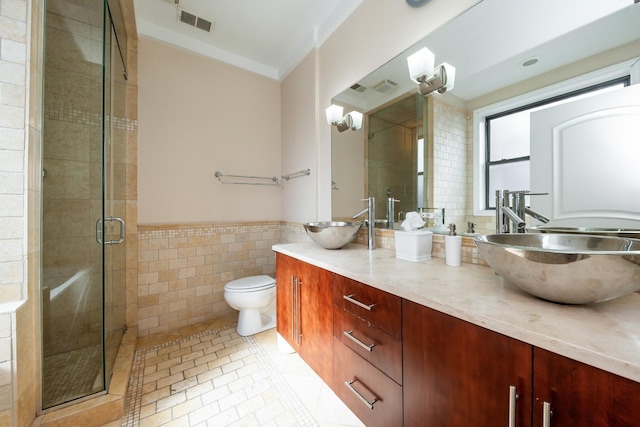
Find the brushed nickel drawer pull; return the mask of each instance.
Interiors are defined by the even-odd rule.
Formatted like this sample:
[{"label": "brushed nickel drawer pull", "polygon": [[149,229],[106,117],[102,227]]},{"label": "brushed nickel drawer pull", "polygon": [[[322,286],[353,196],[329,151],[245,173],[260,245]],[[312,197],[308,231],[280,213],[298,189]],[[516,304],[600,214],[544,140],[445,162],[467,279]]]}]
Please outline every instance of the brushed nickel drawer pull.
[{"label": "brushed nickel drawer pull", "polygon": [[357,380],[352,380],[350,381],[345,381],[344,383],[349,390],[357,397],[362,401],[362,403],[366,405],[369,409],[373,409],[374,407],[373,405],[379,400],[375,398],[372,402],[370,402],[351,385]]},{"label": "brushed nickel drawer pull", "polygon": [[509,422],[508,427],[516,427],[516,401],[519,397],[515,386],[509,386]]},{"label": "brushed nickel drawer pull", "polygon": [[543,427],[551,427],[551,419],[552,413],[551,408],[551,404],[545,401],[544,403],[543,401]]},{"label": "brushed nickel drawer pull", "polygon": [[350,294],[352,295],[343,295],[343,298],[348,301],[360,307],[369,311],[371,311],[374,306],[378,304],[375,303],[370,305],[367,305],[353,298],[355,294]]},{"label": "brushed nickel drawer pull", "polygon": [[366,350],[370,352],[374,349],[372,348],[377,344],[373,343],[369,345],[368,345],[361,341],[353,335],[353,330],[349,330],[351,331],[343,331],[343,334],[353,341],[353,342],[357,344]]},{"label": "brushed nickel drawer pull", "polygon": [[290,275],[290,279],[291,311],[291,336],[292,342],[295,338],[295,324],[296,320],[295,303],[295,293],[296,287],[294,275]]}]

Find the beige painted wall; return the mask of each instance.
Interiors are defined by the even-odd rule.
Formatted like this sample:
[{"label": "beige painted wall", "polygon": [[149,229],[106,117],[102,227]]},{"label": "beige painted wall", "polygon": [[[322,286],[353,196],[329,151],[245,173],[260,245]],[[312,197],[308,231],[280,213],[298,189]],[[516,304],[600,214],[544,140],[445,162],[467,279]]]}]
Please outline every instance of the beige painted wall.
[{"label": "beige painted wall", "polygon": [[309,194],[315,194],[318,182],[318,166],[315,161],[318,123],[317,118],[316,96],[317,88],[316,78],[317,62],[317,51],[313,51],[290,73],[287,79],[283,81],[281,86],[282,100],[282,174],[288,174],[301,170],[310,169],[310,175],[289,180],[283,184],[282,195],[282,220],[302,223],[312,221],[317,217],[317,199],[308,197]]},{"label": "beige painted wall", "polygon": [[[453,4],[445,0],[433,0],[422,8],[411,8],[406,3],[383,0],[367,0],[349,17],[320,48],[308,55],[281,83],[142,37],[139,47],[139,220],[141,224],[271,220],[302,222],[331,218],[331,164],[330,127],[325,124],[324,111],[335,94],[389,60],[422,37],[479,1],[460,0]],[[286,182],[282,188],[257,186],[222,185],[212,176],[217,169],[225,173],[269,176],[289,173],[309,168],[312,175]]]},{"label": "beige painted wall", "polygon": [[332,152],[332,170],[331,178],[335,183],[331,190],[333,219],[351,220],[352,216],[366,207],[366,203],[359,199],[365,195],[365,165],[364,158],[366,137],[365,132],[365,125],[359,131],[348,131],[340,132],[333,126],[331,130]]},{"label": "beige painted wall", "polygon": [[139,143],[138,183],[139,207],[138,219],[140,224],[278,220],[281,216],[281,188],[275,186],[221,185],[214,176],[216,169],[228,174],[263,176],[277,176],[281,173],[280,83],[270,79],[146,38],[140,38],[139,43]]}]

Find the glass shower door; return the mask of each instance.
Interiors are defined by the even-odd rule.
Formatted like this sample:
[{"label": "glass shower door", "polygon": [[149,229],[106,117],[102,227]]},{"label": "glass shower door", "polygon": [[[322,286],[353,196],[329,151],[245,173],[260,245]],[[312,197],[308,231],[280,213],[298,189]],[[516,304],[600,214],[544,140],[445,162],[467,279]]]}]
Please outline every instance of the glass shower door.
[{"label": "glass shower door", "polygon": [[114,22],[118,18],[117,11],[108,7],[105,22],[105,53],[104,82],[105,86],[104,141],[104,254],[105,258],[104,281],[104,294],[105,326],[104,330],[105,366],[105,379],[109,380],[125,326],[126,245],[124,241],[126,233],[126,124],[125,115],[126,83],[122,50],[123,36],[116,33]]},{"label": "glass shower door", "polygon": [[[81,6],[71,8],[62,0],[46,0],[43,148],[42,287],[42,408],[46,409],[106,390],[125,326],[125,292],[126,252],[124,243],[126,198],[126,157],[125,82],[122,50],[126,51],[125,34],[119,44],[112,22],[112,14],[107,0],[85,0]],[[117,1],[113,3],[117,17],[122,21]]]},{"label": "glass shower door", "polygon": [[66,1],[48,0],[46,5],[44,88],[43,159],[42,278],[43,374],[43,409],[104,390],[103,343],[103,247],[96,242],[96,222],[102,215],[103,186],[102,181],[102,45],[100,20],[96,21],[90,18],[103,16],[103,2],[99,0],[85,1],[81,9],[68,9]]}]

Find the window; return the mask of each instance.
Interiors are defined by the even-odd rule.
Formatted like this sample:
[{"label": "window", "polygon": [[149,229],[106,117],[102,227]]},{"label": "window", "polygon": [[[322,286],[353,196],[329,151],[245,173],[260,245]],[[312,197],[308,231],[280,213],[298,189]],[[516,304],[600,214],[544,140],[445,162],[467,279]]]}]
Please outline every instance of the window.
[{"label": "window", "polygon": [[495,215],[495,192],[500,189],[521,190],[530,190],[529,177],[529,117],[532,112],[578,99],[622,87],[630,84],[630,69],[632,61],[622,63],[513,98],[475,110],[473,114],[473,174],[473,215]]},{"label": "window", "polygon": [[532,112],[613,90],[629,85],[629,76],[620,78],[557,96],[508,111],[485,117],[486,142],[487,146],[485,151],[486,177],[485,206],[489,209],[495,209],[495,198],[496,190],[508,189],[513,190],[526,190],[530,189],[529,178],[529,161],[530,143],[529,138],[530,116]]}]

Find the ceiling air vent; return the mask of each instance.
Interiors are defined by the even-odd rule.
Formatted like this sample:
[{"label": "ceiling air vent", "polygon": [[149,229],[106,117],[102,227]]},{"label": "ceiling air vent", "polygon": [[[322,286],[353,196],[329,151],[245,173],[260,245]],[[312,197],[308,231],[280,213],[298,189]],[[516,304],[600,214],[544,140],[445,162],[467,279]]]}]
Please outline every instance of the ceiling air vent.
[{"label": "ceiling air vent", "polygon": [[361,93],[366,91],[367,88],[364,86],[357,83],[350,87],[351,89]]},{"label": "ceiling air vent", "polygon": [[179,13],[178,17],[180,21],[184,23],[200,29],[207,32],[211,32],[212,22],[199,17],[193,14],[179,8]]},{"label": "ceiling air vent", "polygon": [[373,89],[381,93],[384,93],[388,91],[398,85],[399,84],[389,79],[384,79],[384,80],[374,86],[373,85]]}]

